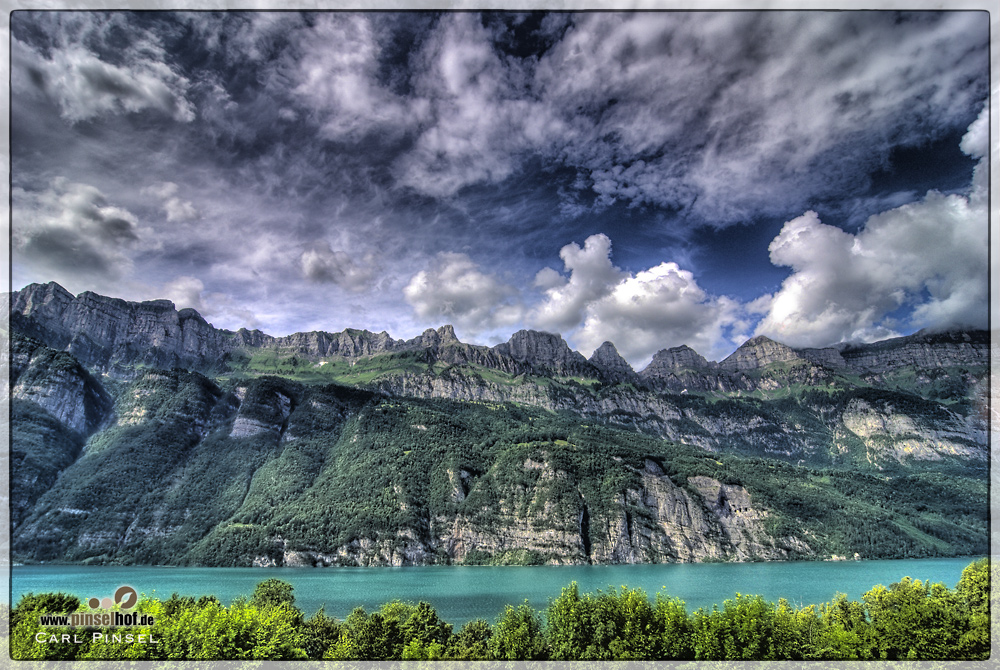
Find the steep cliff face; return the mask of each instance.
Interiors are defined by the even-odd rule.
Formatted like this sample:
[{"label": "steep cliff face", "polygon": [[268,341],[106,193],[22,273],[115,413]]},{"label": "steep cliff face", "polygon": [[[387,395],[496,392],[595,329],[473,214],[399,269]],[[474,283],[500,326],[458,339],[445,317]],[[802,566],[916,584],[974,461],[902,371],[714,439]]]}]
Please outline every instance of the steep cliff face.
[{"label": "steep cliff face", "polygon": [[870,344],[845,347],[840,353],[849,367],[860,371],[881,373],[908,366],[924,369],[943,368],[953,366],[985,366],[989,364],[990,352],[990,339],[988,331],[931,333],[920,331],[914,335],[886,340]]},{"label": "steep cliff face", "polygon": [[764,336],[758,336],[749,340],[738,348],[734,353],[719,363],[720,367],[726,370],[737,371],[755,370],[774,363],[782,363],[802,360],[801,356],[792,348],[774,341]]},{"label": "steep cliff face", "polygon": [[893,462],[922,461],[940,461],[947,457],[956,457],[985,463],[989,454],[982,446],[988,443],[985,427],[980,421],[940,409],[930,418],[923,412],[915,412],[906,408],[893,406],[890,401],[874,402],[863,399],[854,399],[847,404],[842,419],[844,427],[858,437],[865,444],[867,460],[876,466]]},{"label": "steep cliff face", "polygon": [[[287,540],[280,538],[281,553],[255,557],[256,565],[333,565],[396,566],[440,562],[479,563],[616,564],[694,562],[709,560],[774,560],[813,556],[815,551],[799,538],[772,538],[762,525],[770,512],[754,503],[744,487],[725,485],[709,477],[693,477],[685,488],[672,481],[655,462],[647,459],[642,468],[619,463],[615,467],[630,479],[628,486],[610,496],[603,496],[543,450],[516,463],[515,478],[507,468],[492,470],[471,484],[472,489],[455,502],[471,501],[473,509],[450,515],[440,515],[398,533],[393,540],[357,539],[343,545],[326,549],[289,550]],[[494,506],[475,508],[483,489],[500,498]]]},{"label": "steep cliff face", "polygon": [[111,416],[113,400],[96,379],[73,357],[63,352],[56,351],[27,338],[14,334],[11,339],[10,381],[12,398],[32,402],[50,414],[65,427],[85,438],[104,424]]},{"label": "steep cliff face", "polygon": [[258,382],[239,386],[235,389],[235,395],[241,400],[229,437],[250,437],[263,434],[280,439],[287,427],[289,417],[296,403],[293,387],[279,379],[269,379],[267,384]]},{"label": "steep cliff face", "polygon": [[653,389],[678,393],[691,392],[732,392],[740,390],[753,390],[752,382],[743,375],[720,369],[717,363],[709,362],[687,345],[658,351],[649,364],[639,374],[640,378]]},{"label": "steep cliff face", "polygon": [[68,467],[78,458],[83,446],[83,439],[79,433],[68,428],[52,415],[41,409],[36,403],[15,398],[11,401],[10,502],[11,526],[13,531],[18,528],[41,496],[54,485],[60,473]]},{"label": "steep cliff face", "polygon": [[175,310],[173,304],[166,300],[132,303],[87,292],[75,297],[54,282],[46,285],[32,285],[14,294],[11,309],[11,327],[42,341],[54,348],[69,352],[86,365],[104,370],[140,364],[164,368],[181,367],[207,367],[215,364],[230,347],[226,334],[213,328],[193,309]]},{"label": "steep cliff face", "polygon": [[582,355],[571,349],[562,337],[556,334],[527,330],[521,330],[512,335],[509,341],[493,347],[494,351],[502,356],[508,356],[518,362],[527,363],[535,367],[537,371],[563,376],[581,376],[597,378],[600,374]]},{"label": "steep cliff face", "polygon": [[514,334],[509,342],[490,348],[460,343],[450,325],[409,340],[396,340],[387,334],[354,329],[331,333],[317,331],[274,337],[255,330],[228,331],[214,328],[193,309],[176,310],[170,301],[160,300],[135,303],[87,292],[75,297],[55,282],[47,284],[32,284],[12,294],[11,327],[54,348],[74,354],[84,365],[121,376],[129,376],[131,366],[144,365],[168,369],[177,367],[200,370],[219,370],[234,352],[270,351],[279,356],[300,356],[316,360],[327,358],[350,360],[419,349],[448,363],[481,365],[513,374],[528,372],[597,378],[600,372],[558,335],[525,330]]},{"label": "steep cliff face", "polygon": [[[393,397],[444,398],[463,401],[498,403],[521,403],[554,411],[570,411],[582,417],[692,445],[714,452],[735,452],[831,465],[862,461],[880,469],[894,463],[904,464],[919,460],[947,458],[984,462],[988,455],[985,420],[977,413],[961,413],[905,393],[883,392],[871,401],[865,392],[846,389],[825,393],[808,401],[786,403],[779,408],[754,397],[721,399],[707,403],[696,397],[654,394],[624,385],[607,387],[597,392],[581,386],[557,386],[527,377],[512,385],[484,378],[472,371],[453,369],[440,373],[402,373],[377,382],[374,388]],[[824,370],[810,365],[797,367],[802,383],[823,379]],[[781,388],[780,383],[763,373],[755,381],[755,388]],[[871,415],[861,421],[856,407],[871,405]],[[796,378],[786,370],[780,373],[779,379]]]}]

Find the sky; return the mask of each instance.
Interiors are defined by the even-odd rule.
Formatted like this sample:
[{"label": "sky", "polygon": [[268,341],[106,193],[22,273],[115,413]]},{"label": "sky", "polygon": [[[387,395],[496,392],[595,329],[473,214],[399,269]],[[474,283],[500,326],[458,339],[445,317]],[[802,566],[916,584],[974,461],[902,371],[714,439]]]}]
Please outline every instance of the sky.
[{"label": "sky", "polygon": [[586,357],[607,340],[638,370],[660,349],[687,344],[711,360],[721,360],[749,337],[762,334],[797,348],[874,341],[921,330],[988,326],[989,15],[984,12],[307,13],[21,12],[11,14],[12,283],[15,290],[33,282],[56,281],[75,294],[89,290],[130,300],[171,299],[178,308],[193,307],[220,329],[258,328],[272,335],[359,327],[403,339],[451,323],[462,341],[492,345],[525,327],[560,334]]}]

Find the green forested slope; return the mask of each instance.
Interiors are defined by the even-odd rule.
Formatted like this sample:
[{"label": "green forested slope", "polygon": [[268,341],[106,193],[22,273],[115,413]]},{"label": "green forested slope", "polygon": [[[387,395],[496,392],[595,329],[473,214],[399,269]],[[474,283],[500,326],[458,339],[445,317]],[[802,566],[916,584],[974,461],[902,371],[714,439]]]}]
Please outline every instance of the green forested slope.
[{"label": "green forested slope", "polygon": [[314,385],[276,377],[213,381],[197,373],[152,371],[116,388],[116,424],[90,438],[84,452],[36,502],[14,534],[13,551],[16,560],[222,565],[281,564],[397,564],[447,562],[648,562],[682,560],[757,560],[861,555],[866,558],[972,554],[986,552],[986,480],[976,468],[874,470],[850,463],[821,467],[731,453],[714,453],[561,412],[508,403],[396,398],[336,385]]}]

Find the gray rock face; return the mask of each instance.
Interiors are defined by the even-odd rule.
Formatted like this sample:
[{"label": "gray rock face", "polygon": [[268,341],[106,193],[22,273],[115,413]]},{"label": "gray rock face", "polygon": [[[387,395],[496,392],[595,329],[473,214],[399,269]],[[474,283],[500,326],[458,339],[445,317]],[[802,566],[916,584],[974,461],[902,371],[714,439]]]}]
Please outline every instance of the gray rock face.
[{"label": "gray rock face", "polygon": [[621,357],[613,343],[606,341],[590,357],[589,362],[601,372],[602,379],[611,383],[618,383],[638,381],[638,376],[625,359]]},{"label": "gray rock face", "polygon": [[96,379],[68,354],[53,350],[38,343],[15,335],[11,343],[11,398],[33,402],[46,411],[66,427],[85,437],[91,434],[108,421],[112,414],[113,400]]},{"label": "gray rock face", "polygon": [[262,434],[269,434],[279,439],[287,427],[287,422],[294,404],[292,394],[285,389],[273,387],[269,384],[251,383],[249,389],[240,386],[236,392],[243,397],[229,436],[234,437],[250,437]]},{"label": "gray rock face", "polygon": [[799,355],[810,362],[830,368],[839,369],[846,367],[847,363],[837,348],[809,348],[797,350]]},{"label": "gray rock face", "polygon": [[172,303],[164,300],[134,303],[86,292],[75,298],[56,283],[32,285],[13,295],[11,325],[27,335],[38,338],[54,348],[68,351],[86,365],[102,369],[112,368],[117,364],[132,365],[139,363],[162,368],[181,367],[206,367],[216,362],[227,349],[228,339],[223,332],[213,328],[194,310],[176,311]]},{"label": "gray rock face", "polygon": [[749,340],[738,348],[734,353],[718,364],[723,369],[733,371],[743,371],[754,370],[774,363],[804,360],[796,351],[789,347],[774,341],[764,336],[758,336]]},{"label": "gray rock face", "polygon": [[753,383],[740,374],[720,369],[718,363],[710,362],[686,345],[658,351],[649,364],[638,375],[653,389],[671,391],[677,393],[701,391],[702,392],[729,392],[754,389]]},{"label": "gray rock face", "polygon": [[[522,466],[531,485],[500,489],[501,506],[491,511],[490,522],[483,524],[477,517],[463,514],[433,518],[425,534],[406,530],[395,547],[370,540],[356,540],[344,546],[286,553],[284,565],[344,565],[381,566],[418,565],[437,561],[442,554],[455,563],[465,561],[473,551],[503,560],[532,552],[549,564],[624,564],[694,562],[706,560],[777,560],[814,555],[814,550],[797,538],[774,538],[768,535],[763,524],[770,512],[756,505],[743,487],[725,485],[706,477],[693,478],[689,483],[696,495],[675,483],[651,460],[638,474],[637,485],[621,493],[610,507],[600,511],[585,499],[570,474],[553,466],[544,453],[540,460],[526,459]],[[455,483],[455,498],[464,500],[466,482]],[[459,482],[459,473],[450,473],[452,481]]]},{"label": "gray rock face", "polygon": [[508,342],[497,345],[492,349],[498,354],[508,356],[515,361],[529,364],[541,371],[550,371],[556,375],[569,376],[577,375],[595,378],[599,376],[598,371],[580,354],[570,348],[560,335],[530,330],[522,330],[513,334]]},{"label": "gray rock face", "polygon": [[979,365],[988,366],[990,361],[990,339],[988,331],[932,333],[921,331],[912,335],[864,345],[849,346],[842,349],[841,356],[849,367],[863,372],[885,372],[908,366],[928,369],[941,367]]},{"label": "gray rock face", "polygon": [[649,365],[643,370],[643,374],[653,376],[661,373],[674,372],[680,369],[708,369],[716,365],[711,364],[702,356],[687,345],[661,350],[655,354]]}]

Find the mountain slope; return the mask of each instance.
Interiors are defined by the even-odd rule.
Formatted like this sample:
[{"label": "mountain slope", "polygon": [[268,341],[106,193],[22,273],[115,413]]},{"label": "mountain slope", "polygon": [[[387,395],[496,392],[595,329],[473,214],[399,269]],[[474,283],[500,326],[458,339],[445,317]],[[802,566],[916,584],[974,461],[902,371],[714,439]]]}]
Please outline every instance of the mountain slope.
[{"label": "mountain slope", "polygon": [[[979,551],[985,544],[985,481],[968,476],[916,474],[895,478],[810,468],[720,454],[616,429],[580,423],[577,418],[514,405],[392,398],[337,386],[310,386],[268,376],[223,389],[195,373],[153,371],[123,387],[116,408],[120,424],[91,438],[84,453],[33,506],[12,540],[17,560],[216,565],[389,565],[492,562],[611,563],[808,558],[819,555],[912,556]],[[935,482],[932,501],[913,496],[885,510],[883,502],[925,480]]]},{"label": "mountain slope", "polygon": [[365,331],[299,333],[278,339],[256,331],[218,331],[192,310],[177,311],[166,300],[135,304],[85,293],[75,298],[55,284],[29,286],[12,296],[13,553],[18,560],[213,565],[388,565],[434,563],[601,563],[812,558],[837,554],[879,558],[985,552],[988,445],[981,400],[990,358],[987,333],[918,334],[865,346],[797,350],[764,338],[751,339],[720,364],[708,361],[686,346],[662,351],[638,374],[605,342],[588,361],[557,335],[523,330],[495,348],[460,343],[449,325],[405,341]]}]

